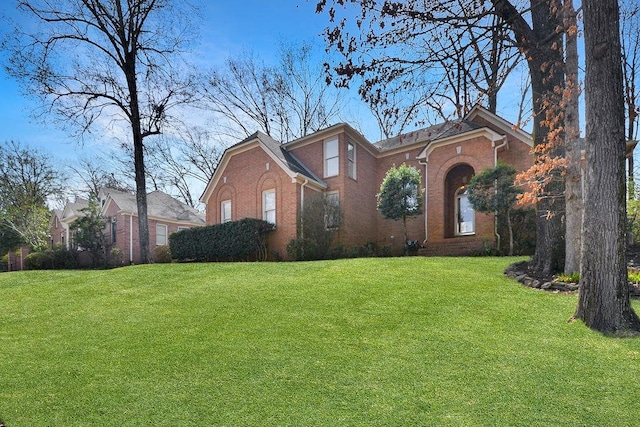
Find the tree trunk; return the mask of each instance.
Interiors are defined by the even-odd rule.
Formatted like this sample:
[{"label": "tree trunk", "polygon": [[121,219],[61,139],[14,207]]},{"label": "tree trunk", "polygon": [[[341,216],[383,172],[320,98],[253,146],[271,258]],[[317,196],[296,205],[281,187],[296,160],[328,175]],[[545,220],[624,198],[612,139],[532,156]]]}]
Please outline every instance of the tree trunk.
[{"label": "tree trunk", "polygon": [[[501,16],[510,27],[515,37],[517,45],[523,52],[527,60],[530,72],[533,103],[533,132],[534,146],[547,143],[551,127],[559,130],[563,125],[561,112],[556,109],[560,105],[558,94],[564,86],[562,43],[561,33],[556,30],[562,26],[562,16],[559,16],[556,0],[531,0],[531,26],[508,0],[492,0],[495,12]],[[544,189],[545,193],[536,205],[536,247],[531,266],[534,271],[547,275],[563,269],[564,263],[564,228],[563,215],[565,211],[564,194],[564,181],[558,176]],[[564,157],[564,150],[562,144],[556,144],[550,153],[552,157],[557,156]],[[556,108],[555,112],[549,109]]]},{"label": "tree trunk", "polygon": [[149,264],[152,260],[150,255],[149,242],[149,233],[147,209],[146,177],[144,159],[144,151],[142,126],[139,108],[138,92],[136,70],[136,55],[132,51],[125,60],[126,61],[124,69],[128,87],[130,99],[130,107],[133,144],[134,146],[134,162],[136,189],[136,198],[138,214],[139,242],[140,258],[139,263],[144,264]]},{"label": "tree trunk", "polygon": [[619,14],[617,0],[585,0],[583,4],[585,44],[586,161],[585,186],[585,206],[583,219],[582,262],[580,273],[580,291],[578,305],[575,317],[583,320],[588,327],[607,334],[626,335],[634,331],[640,331],[640,321],[630,306],[626,266],[626,223],[624,106],[619,28]]},{"label": "tree trunk", "polygon": [[[536,204],[537,217],[536,222],[536,247],[532,262],[532,267],[534,271],[547,275],[563,270],[564,265],[565,231],[563,216],[565,211],[564,182],[558,171],[554,171],[555,178],[545,186],[544,193]],[[564,86],[564,75],[559,69],[562,62],[562,53],[549,48],[549,51],[541,52],[533,59],[528,60],[531,74],[531,83],[534,100],[533,104],[534,120],[534,145],[547,143],[550,131],[549,125],[544,123],[546,111],[551,106],[556,105],[557,100],[554,95],[556,89]],[[564,157],[564,147],[558,144],[549,150],[552,157]],[[557,121],[553,126],[563,126],[563,122]],[[550,66],[551,72],[544,72]]]},{"label": "tree trunk", "polygon": [[[581,154],[582,147],[580,137],[579,112],[578,103],[579,99],[578,64],[577,28],[575,32],[571,31],[566,33],[566,80],[569,97],[566,101],[565,116],[565,144],[567,164],[567,172],[565,176],[565,198],[566,208],[565,219],[566,223],[565,252],[565,262],[564,271],[567,275],[580,271],[580,256],[583,203],[582,197]],[[577,26],[575,11],[572,4],[572,0],[567,0],[566,14],[569,25]]]}]

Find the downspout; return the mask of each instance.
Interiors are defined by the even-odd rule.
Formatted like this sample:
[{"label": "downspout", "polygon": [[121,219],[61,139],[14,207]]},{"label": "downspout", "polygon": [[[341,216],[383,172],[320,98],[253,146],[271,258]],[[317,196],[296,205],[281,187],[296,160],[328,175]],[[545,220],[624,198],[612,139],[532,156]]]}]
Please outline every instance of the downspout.
[{"label": "downspout", "polygon": [[425,173],[424,175],[425,179],[424,186],[424,216],[425,234],[424,239],[422,243],[423,246],[426,245],[428,238],[428,194],[427,190],[428,172],[428,158],[424,158],[426,160],[417,162],[421,165],[424,165],[425,169]]},{"label": "downspout", "polygon": [[129,260],[130,264],[133,264],[133,214],[130,215],[130,219],[129,242]]},{"label": "downspout", "polygon": [[[496,168],[498,161],[498,150],[506,146],[508,142],[506,136],[501,137],[503,141],[500,145],[496,145],[496,141],[492,141],[492,145],[494,149],[494,168]],[[496,210],[494,213],[494,232],[497,242],[497,248],[500,248],[501,242],[501,237],[498,231],[498,214]],[[497,186],[494,182],[494,194],[497,194]]]},{"label": "downspout", "polygon": [[304,238],[304,232],[303,227],[304,225],[302,221],[302,214],[304,207],[304,195],[305,191],[304,190],[309,181],[310,180],[306,179],[305,180],[301,185],[301,193],[300,210],[299,214],[300,216],[300,238]]}]

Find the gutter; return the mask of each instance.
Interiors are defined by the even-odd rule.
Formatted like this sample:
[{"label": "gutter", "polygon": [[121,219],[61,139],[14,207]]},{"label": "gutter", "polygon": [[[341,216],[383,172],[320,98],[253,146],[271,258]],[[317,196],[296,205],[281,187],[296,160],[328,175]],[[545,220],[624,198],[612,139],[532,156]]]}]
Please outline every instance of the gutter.
[{"label": "gutter", "polygon": [[133,214],[130,214],[130,219],[129,223],[130,227],[129,234],[129,260],[130,264],[133,264]]},{"label": "gutter", "polygon": [[428,175],[428,157],[423,161],[419,160],[418,162],[420,165],[424,165],[425,169],[425,173],[424,175],[425,179],[424,186],[424,216],[425,234],[424,239],[422,243],[423,246],[426,245],[428,238],[428,193],[427,189]]},{"label": "gutter", "polygon": [[[305,186],[309,183],[309,179],[305,179],[305,180],[301,185],[301,190],[300,213],[301,215],[304,209],[304,198],[305,190],[304,192]],[[304,225],[302,221],[300,221],[300,238],[304,238]]]}]

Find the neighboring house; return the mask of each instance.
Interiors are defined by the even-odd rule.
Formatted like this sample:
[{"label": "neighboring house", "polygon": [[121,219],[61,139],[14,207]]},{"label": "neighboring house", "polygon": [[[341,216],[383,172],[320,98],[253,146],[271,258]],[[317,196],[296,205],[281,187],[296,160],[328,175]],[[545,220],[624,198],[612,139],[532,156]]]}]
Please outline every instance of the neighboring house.
[{"label": "neighboring house", "polygon": [[69,249],[73,238],[73,230],[70,230],[69,225],[75,220],[84,216],[82,209],[89,207],[89,201],[86,199],[78,197],[74,202],[67,202],[63,210],[53,210],[52,214],[52,218],[50,222],[50,240],[51,246],[56,245],[61,245]]},{"label": "neighboring house", "polygon": [[521,171],[528,169],[533,163],[531,135],[477,105],[464,119],[434,126],[372,144],[348,124],[339,124],[282,145],[265,134],[258,132],[226,150],[200,200],[206,205],[206,224],[215,224],[249,217],[265,219],[276,224],[276,229],[269,237],[269,248],[273,253],[286,258],[286,244],[297,235],[297,219],[307,197],[314,192],[332,195],[338,199],[343,215],[336,242],[347,247],[355,247],[371,242],[380,246],[390,246],[395,253],[401,253],[403,246],[402,222],[384,219],[376,207],[376,196],[386,172],[394,165],[407,164],[421,171],[425,194],[425,214],[407,221],[409,239],[417,240],[425,246],[425,253],[435,255],[461,255],[481,251],[484,245],[493,243],[495,218],[491,215],[475,214],[468,201],[464,190],[473,175],[502,161]]},{"label": "neighboring house", "polygon": [[[101,209],[101,214],[106,220],[105,232],[108,249],[118,248],[124,263],[138,263],[140,257],[137,202],[134,194],[109,188],[102,188],[99,192],[97,199]],[[194,209],[174,198],[160,191],[153,191],[147,195],[147,211],[151,254],[156,246],[168,245],[168,239],[171,233],[188,228],[205,225],[204,216]],[[79,210],[88,206],[88,200],[78,199],[73,203],[68,202],[61,216],[54,211],[51,224],[51,240],[53,244],[65,244],[67,248],[73,247],[73,230],[70,230],[70,223],[84,214]],[[58,235],[62,236],[59,240]]]}]

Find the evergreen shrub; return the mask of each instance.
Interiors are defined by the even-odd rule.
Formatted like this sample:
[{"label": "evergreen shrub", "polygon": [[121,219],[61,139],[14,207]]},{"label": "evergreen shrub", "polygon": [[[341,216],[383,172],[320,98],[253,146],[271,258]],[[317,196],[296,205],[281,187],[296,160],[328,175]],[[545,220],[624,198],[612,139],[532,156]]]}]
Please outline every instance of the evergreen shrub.
[{"label": "evergreen shrub", "polygon": [[274,229],[274,225],[262,220],[250,218],[219,224],[182,230],[170,235],[169,244],[172,258],[179,261],[236,261],[265,260],[267,255],[267,247],[266,234]]}]

